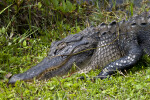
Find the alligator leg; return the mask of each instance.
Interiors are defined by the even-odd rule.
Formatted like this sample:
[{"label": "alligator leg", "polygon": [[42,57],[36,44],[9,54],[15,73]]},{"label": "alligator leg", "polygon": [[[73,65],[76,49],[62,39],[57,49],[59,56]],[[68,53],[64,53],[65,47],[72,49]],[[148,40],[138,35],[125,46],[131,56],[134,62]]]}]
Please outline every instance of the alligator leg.
[{"label": "alligator leg", "polygon": [[129,45],[128,47],[127,54],[119,59],[115,61],[110,63],[111,64],[106,65],[104,69],[99,73],[97,77],[103,79],[108,77],[114,73],[118,70],[123,70],[127,68],[129,68],[137,62],[141,58],[142,54],[142,52],[143,52],[141,48],[138,44],[137,41],[132,41]]}]

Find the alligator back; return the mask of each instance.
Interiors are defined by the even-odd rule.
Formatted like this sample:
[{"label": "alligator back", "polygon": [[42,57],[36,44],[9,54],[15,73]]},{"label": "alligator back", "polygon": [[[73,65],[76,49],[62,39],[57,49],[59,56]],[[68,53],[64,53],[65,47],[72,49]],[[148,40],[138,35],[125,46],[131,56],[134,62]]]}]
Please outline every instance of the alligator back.
[{"label": "alligator back", "polygon": [[[140,46],[145,53],[150,55],[150,11],[148,12],[143,13],[140,15],[136,15],[130,19],[126,21],[124,20],[120,22],[118,22],[114,21],[109,24],[107,24],[103,23],[96,27],[99,29],[100,29],[100,36],[99,42],[95,51],[90,60],[87,64],[84,65],[84,69],[79,71],[79,73],[86,73],[93,69],[93,70],[97,68],[103,68],[111,62],[112,62],[121,58],[128,54],[128,53],[130,46],[129,46],[131,41],[133,40],[137,40],[138,41],[138,45],[140,45]],[[123,62],[127,62],[125,59],[121,61]],[[129,59],[127,60],[131,60],[133,59]]]}]

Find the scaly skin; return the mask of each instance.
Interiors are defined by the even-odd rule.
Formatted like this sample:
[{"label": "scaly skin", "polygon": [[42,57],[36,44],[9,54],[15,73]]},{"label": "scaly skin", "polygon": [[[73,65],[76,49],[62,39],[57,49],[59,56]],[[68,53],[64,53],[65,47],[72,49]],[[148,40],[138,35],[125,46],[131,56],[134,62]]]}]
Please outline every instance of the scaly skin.
[{"label": "scaly skin", "polygon": [[[144,53],[150,54],[150,12],[146,12],[138,16],[137,15],[133,17],[127,21],[122,20],[124,21],[118,22],[114,21],[111,23],[107,25],[108,24],[103,23],[96,27],[91,27],[87,28],[78,34],[70,35],[62,40],[61,41],[53,42],[51,46],[50,52],[46,58],[40,63],[36,66],[21,74],[14,75],[10,80],[9,83],[14,83],[18,80],[23,80],[27,81],[31,80],[35,77],[40,80],[43,79],[48,79],[52,77],[67,74],[68,72],[71,68],[73,63],[74,63],[81,69],[83,69],[78,72],[88,72],[93,69],[93,70],[97,68],[102,68],[102,69],[101,73],[96,77],[103,79],[110,76],[118,70],[124,70],[124,69],[132,67],[141,57]],[[91,49],[91,48],[95,48],[96,49]]]},{"label": "scaly skin", "polygon": [[[68,73],[68,72],[72,67],[73,63],[75,63],[79,66],[82,66],[83,62],[86,61],[92,56],[94,49],[95,48],[98,42],[98,30],[94,27],[90,27],[77,34],[71,35],[70,35],[62,40],[61,41],[53,42],[51,45],[50,52],[46,58],[41,62],[35,66],[23,73],[15,75],[9,80],[9,83],[15,83],[17,80],[32,81],[34,77],[39,80],[46,79],[48,79],[55,76],[60,76]],[[83,50],[87,50],[83,52],[82,52]],[[90,49],[91,50],[88,50],[86,49]],[[92,47],[93,49],[91,49]]]},{"label": "scaly skin", "polygon": [[[135,63],[137,63],[143,54],[143,53],[147,53],[149,56],[150,54],[150,12],[146,12],[148,13],[144,13],[139,16],[136,16],[131,19],[127,21],[122,21],[118,23],[114,21],[108,25],[104,24],[104,23],[99,26],[97,26],[101,28],[101,38],[97,46],[97,48],[92,57],[89,63],[87,63],[86,68],[79,72],[88,72],[92,69],[101,68],[102,70],[98,75],[97,77],[103,79],[108,77],[114,73],[118,70],[123,70],[127,68],[131,68]],[[102,46],[105,45],[107,46]]]}]

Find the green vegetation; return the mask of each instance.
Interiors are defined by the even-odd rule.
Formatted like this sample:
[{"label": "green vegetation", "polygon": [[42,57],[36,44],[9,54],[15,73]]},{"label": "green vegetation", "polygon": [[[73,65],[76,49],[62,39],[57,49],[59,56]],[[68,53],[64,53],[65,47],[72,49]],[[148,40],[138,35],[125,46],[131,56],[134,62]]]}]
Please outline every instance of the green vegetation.
[{"label": "green vegetation", "polygon": [[[81,76],[85,76],[85,74],[79,74],[71,75],[69,74],[63,77],[55,77],[47,81],[41,81],[41,82],[34,80],[34,82],[27,83],[22,81],[16,83],[13,87],[11,84],[7,84],[8,78],[11,74],[16,74],[21,73],[25,71],[40,62],[47,54],[49,50],[51,42],[56,40],[60,40],[68,35],[77,33],[87,27],[91,25],[97,25],[103,22],[109,23],[110,21],[115,20],[119,21],[123,19],[127,19],[136,13],[140,13],[146,11],[150,9],[148,5],[148,0],[142,3],[142,7],[139,8],[135,7],[134,3],[127,0],[126,4],[119,6],[124,8],[124,11],[118,10],[117,4],[113,1],[113,7],[111,12],[106,10],[110,5],[105,1],[105,9],[104,6],[99,7],[98,2],[95,3],[95,5],[91,5],[84,2],[78,5],[74,0],[66,0],[66,2],[62,0],[42,0],[44,1],[36,0],[1,0],[0,3],[0,68],[0,100],[14,99],[18,100],[22,99],[23,100],[29,99],[33,100],[42,99],[84,99],[104,99],[133,100],[150,100],[150,59],[147,55],[143,57],[139,63],[130,70],[123,73],[118,71],[117,75],[113,76],[109,79],[102,80],[98,79],[94,82],[88,78],[82,81],[77,78]],[[101,70],[95,70],[97,71],[92,71],[86,75],[91,78],[97,75]]]}]

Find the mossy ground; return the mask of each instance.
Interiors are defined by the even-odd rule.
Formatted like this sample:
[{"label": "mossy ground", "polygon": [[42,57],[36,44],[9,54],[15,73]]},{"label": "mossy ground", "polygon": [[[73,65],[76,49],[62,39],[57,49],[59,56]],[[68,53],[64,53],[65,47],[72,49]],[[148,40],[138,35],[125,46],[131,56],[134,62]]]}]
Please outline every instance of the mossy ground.
[{"label": "mossy ground", "polygon": [[[80,8],[74,8],[70,9],[75,13],[71,13],[67,10],[61,10],[56,7],[54,11],[58,16],[58,17],[64,14],[70,13],[61,19],[55,20],[55,25],[52,21],[52,27],[44,26],[45,24],[42,26],[47,28],[43,32],[43,29],[35,27],[29,23],[30,30],[26,29],[20,34],[13,34],[15,28],[13,26],[8,30],[9,23],[0,28],[0,44],[1,48],[0,59],[0,79],[1,77],[0,86],[0,100],[6,100],[10,99],[21,100],[19,99],[26,100],[30,99],[36,100],[43,99],[41,100],[54,99],[60,99],[58,100],[67,99],[78,99],[82,100],[87,99],[99,99],[104,100],[102,99],[111,100],[150,100],[150,58],[146,55],[131,69],[122,73],[123,72],[118,72],[116,75],[104,80],[96,79],[94,82],[89,79],[97,75],[101,70],[92,71],[87,74],[79,74],[71,75],[69,74],[63,77],[55,77],[49,80],[45,81],[39,81],[35,80],[32,82],[17,81],[14,85],[8,84],[7,76],[9,76],[9,72],[11,74],[16,74],[21,73],[25,71],[38,63],[45,57],[46,57],[50,47],[51,42],[57,39],[61,39],[65,37],[70,34],[75,34],[82,30],[86,27],[90,25],[97,25],[101,23],[99,22],[104,22],[108,23],[114,20],[119,21],[123,19],[127,19],[133,15],[131,14],[142,12],[150,9],[145,4],[140,8],[133,8],[133,4],[130,2],[124,11],[117,10],[112,12],[100,9],[96,7],[88,6],[90,7],[83,7],[87,5],[77,6]],[[74,22],[74,24],[70,23],[66,21],[69,15],[69,14],[73,14],[69,16],[78,15],[79,21],[72,19],[74,20],[69,19],[70,22]],[[88,76],[89,78],[82,80],[77,79],[81,76]],[[38,2],[38,6],[41,10],[39,11],[44,11],[42,8],[42,3]],[[0,16],[1,15],[5,14],[0,12]],[[66,5],[71,5],[68,3],[66,3]],[[92,8],[94,10],[88,10]],[[38,35],[36,33],[38,29]],[[10,22],[6,17],[6,19]],[[72,5],[71,6],[76,7]]]}]

